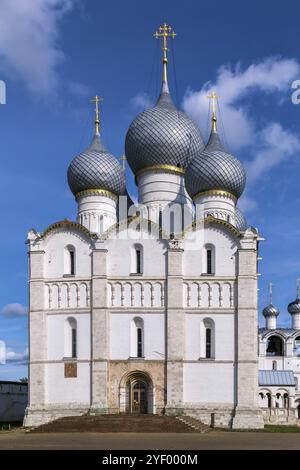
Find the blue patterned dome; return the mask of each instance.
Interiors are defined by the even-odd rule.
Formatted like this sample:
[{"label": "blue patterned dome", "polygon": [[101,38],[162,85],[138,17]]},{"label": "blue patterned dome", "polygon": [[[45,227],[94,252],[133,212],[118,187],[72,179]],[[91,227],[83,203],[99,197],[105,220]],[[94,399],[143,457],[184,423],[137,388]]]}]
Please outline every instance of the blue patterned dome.
[{"label": "blue patterned dome", "polygon": [[263,313],[264,318],[273,316],[277,317],[279,314],[280,313],[278,308],[273,305],[274,304],[269,304],[268,306],[264,308],[262,313]]},{"label": "blue patterned dome", "polygon": [[248,225],[247,221],[243,213],[236,207],[235,212],[235,221],[236,221],[235,225],[238,230],[242,232],[243,232],[247,229]]},{"label": "blue patterned dome", "polygon": [[134,173],[146,168],[161,165],[167,165],[186,169],[191,161],[195,157],[203,150],[204,146],[203,140],[199,129],[192,119],[182,112],[177,110],[172,101],[168,87],[167,82],[163,82],[163,86],[158,100],[155,106],[139,114],[131,124],[126,135],[125,148],[126,157],[131,168]]},{"label": "blue patterned dome", "polygon": [[121,166],[114,156],[108,153],[101,140],[100,135],[96,133],[89,147],[83,152],[74,158],[68,168],[68,183],[73,194],[76,195],[82,191],[92,189],[101,189],[109,191],[117,195],[123,194],[125,190],[125,179],[124,172]]},{"label": "blue patterned dome", "polygon": [[217,132],[212,131],[208,143],[203,152],[199,153],[192,161],[187,170],[185,177],[186,189],[192,198],[199,193],[206,191],[215,189],[227,191],[232,194],[238,199],[243,192],[246,181],[246,175],[242,163],[233,156],[225,151]]}]

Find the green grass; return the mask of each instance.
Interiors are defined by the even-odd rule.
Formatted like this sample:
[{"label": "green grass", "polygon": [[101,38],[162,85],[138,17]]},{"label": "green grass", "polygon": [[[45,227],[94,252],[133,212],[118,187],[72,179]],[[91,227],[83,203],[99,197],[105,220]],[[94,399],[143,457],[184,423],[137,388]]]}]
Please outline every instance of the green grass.
[{"label": "green grass", "polygon": [[212,429],[216,431],[235,432],[244,432],[265,433],[300,433],[300,427],[293,425],[266,425],[265,424],[264,429],[238,429],[218,428],[214,428]]},{"label": "green grass", "polygon": [[7,431],[22,427],[22,423],[20,422],[15,422],[11,423],[0,423],[0,432],[5,431]]},{"label": "green grass", "polygon": [[265,425],[264,432],[275,433],[300,433],[300,427],[292,425]]}]

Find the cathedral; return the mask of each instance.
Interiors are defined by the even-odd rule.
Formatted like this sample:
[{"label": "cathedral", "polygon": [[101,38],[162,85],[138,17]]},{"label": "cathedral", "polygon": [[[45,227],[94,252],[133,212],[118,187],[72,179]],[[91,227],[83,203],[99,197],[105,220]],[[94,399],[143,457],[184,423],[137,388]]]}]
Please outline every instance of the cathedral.
[{"label": "cathedral", "polygon": [[145,413],[193,416],[211,426],[241,429],[262,428],[266,422],[294,422],[297,418],[297,386],[294,371],[299,366],[294,346],[300,343],[300,301],[296,300],[289,308],[294,319],[292,329],[276,329],[277,309],[271,303],[264,311],[267,323],[266,328],[258,330],[257,262],[260,237],[257,228],[249,227],[237,203],[245,188],[246,176],[242,163],[224,147],[218,133],[215,92],[210,95],[212,105],[210,138],[205,143],[197,124],[174,105],[168,86],[167,41],[176,37],[172,28],[164,23],[153,36],[162,41],[163,61],[162,87],[155,106],[138,114],[129,127],[125,140],[126,161],[135,175],[139,203],[133,203],[126,189],[124,156],[123,165],[106,148],[100,135],[99,98],[95,97],[96,113],[94,136],[89,146],[71,161],[67,172],[68,183],[77,203],[77,221],[64,220],[53,223],[43,231],[30,230],[27,239],[29,255],[29,400],[24,426],[36,426],[64,416],[91,414]]}]

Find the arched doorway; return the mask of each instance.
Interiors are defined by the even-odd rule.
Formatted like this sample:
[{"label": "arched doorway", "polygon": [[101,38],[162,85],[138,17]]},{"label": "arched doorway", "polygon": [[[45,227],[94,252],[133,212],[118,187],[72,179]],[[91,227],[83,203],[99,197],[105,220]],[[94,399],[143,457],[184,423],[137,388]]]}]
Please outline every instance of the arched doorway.
[{"label": "arched doorway", "polygon": [[129,398],[130,412],[133,414],[146,414],[148,410],[147,395],[148,395],[147,390],[147,384],[141,380],[136,382],[131,382],[130,385]]},{"label": "arched doorway", "polygon": [[148,374],[140,371],[134,371],[124,375],[120,383],[120,389],[119,393],[120,401],[120,412],[123,412],[133,414],[140,414],[155,413],[154,390],[152,380]]}]

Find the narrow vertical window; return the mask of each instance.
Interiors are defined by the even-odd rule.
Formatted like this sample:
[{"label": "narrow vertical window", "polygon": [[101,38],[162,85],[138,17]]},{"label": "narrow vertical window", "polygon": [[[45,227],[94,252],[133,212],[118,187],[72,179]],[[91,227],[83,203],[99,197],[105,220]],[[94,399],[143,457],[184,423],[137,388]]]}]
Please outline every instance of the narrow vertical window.
[{"label": "narrow vertical window", "polygon": [[77,358],[77,321],[72,317],[70,317],[66,319],[65,326],[65,340],[64,353],[64,357],[69,358]]},{"label": "narrow vertical window", "polygon": [[103,215],[100,215],[99,224],[99,233],[102,234],[104,230],[104,219]]},{"label": "narrow vertical window", "polygon": [[159,210],[159,221],[158,222],[160,230],[162,227],[162,210]]},{"label": "narrow vertical window", "polygon": [[69,251],[70,257],[70,274],[73,275],[75,274],[75,254],[73,250],[71,250]]},{"label": "narrow vertical window", "polygon": [[143,328],[139,327],[137,329],[137,357],[141,358],[143,355],[143,346],[142,333],[142,329]]},{"label": "narrow vertical window", "polygon": [[131,327],[131,357],[139,358],[143,358],[144,356],[144,324],[143,319],[137,317],[133,319],[132,318]]},{"label": "narrow vertical window", "polygon": [[76,263],[75,256],[76,258],[75,251],[75,247],[72,245],[67,245],[64,250],[64,275],[68,276],[69,275],[75,275],[75,261]]},{"label": "narrow vertical window", "polygon": [[170,214],[170,237],[174,236],[175,230],[175,216],[173,211],[171,211]]},{"label": "narrow vertical window", "polygon": [[212,251],[211,249],[207,249],[207,274],[212,274]]},{"label": "narrow vertical window", "polygon": [[273,370],[277,370],[277,363],[278,362],[274,361],[272,363],[272,368]]},{"label": "narrow vertical window", "polygon": [[136,252],[136,272],[137,274],[141,274],[142,270],[141,272],[141,250],[137,249]]},{"label": "narrow vertical window", "polygon": [[211,358],[211,349],[212,351],[211,345],[212,347],[211,338],[212,340],[211,330],[210,328],[206,328],[206,358]]},{"label": "narrow vertical window", "polygon": [[76,328],[72,328],[71,332],[72,350],[72,358],[76,358],[77,356],[77,335]]}]

